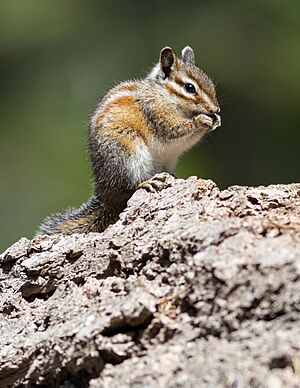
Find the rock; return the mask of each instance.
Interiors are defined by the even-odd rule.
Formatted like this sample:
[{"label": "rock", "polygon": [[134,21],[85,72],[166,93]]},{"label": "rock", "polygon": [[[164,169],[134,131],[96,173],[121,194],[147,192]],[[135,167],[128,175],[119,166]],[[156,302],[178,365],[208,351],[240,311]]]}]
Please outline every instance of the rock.
[{"label": "rock", "polygon": [[276,185],[255,188],[234,186],[221,192],[214,182],[193,177],[183,181],[169,176],[165,190],[153,194],[139,189],[129,201],[119,220],[100,234],[39,236],[31,241],[23,238],[0,256],[0,387],[179,387],[296,387],[300,385],[300,184]]}]

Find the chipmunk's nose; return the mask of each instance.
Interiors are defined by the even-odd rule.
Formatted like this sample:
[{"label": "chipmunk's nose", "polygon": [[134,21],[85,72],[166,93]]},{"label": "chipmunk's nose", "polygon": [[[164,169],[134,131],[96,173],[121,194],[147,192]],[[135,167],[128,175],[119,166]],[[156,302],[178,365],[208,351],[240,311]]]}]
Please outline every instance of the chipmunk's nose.
[{"label": "chipmunk's nose", "polygon": [[220,107],[218,106],[219,107],[215,107],[215,109],[210,109],[209,112],[211,114],[219,114],[220,112]]}]

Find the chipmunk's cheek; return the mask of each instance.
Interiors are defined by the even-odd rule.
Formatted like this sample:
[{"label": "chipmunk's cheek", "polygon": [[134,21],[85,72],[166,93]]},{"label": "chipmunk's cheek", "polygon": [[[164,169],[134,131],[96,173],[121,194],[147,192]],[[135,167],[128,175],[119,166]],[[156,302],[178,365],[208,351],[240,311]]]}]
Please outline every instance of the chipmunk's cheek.
[{"label": "chipmunk's cheek", "polygon": [[185,118],[190,119],[191,119],[198,115],[200,113],[197,113],[193,108],[192,110],[190,106],[187,106],[183,108],[181,106],[180,108],[182,111]]},{"label": "chipmunk's cheek", "polygon": [[193,106],[190,104],[186,107],[185,111],[186,117],[192,119],[196,117],[197,116],[202,113],[197,106]]}]

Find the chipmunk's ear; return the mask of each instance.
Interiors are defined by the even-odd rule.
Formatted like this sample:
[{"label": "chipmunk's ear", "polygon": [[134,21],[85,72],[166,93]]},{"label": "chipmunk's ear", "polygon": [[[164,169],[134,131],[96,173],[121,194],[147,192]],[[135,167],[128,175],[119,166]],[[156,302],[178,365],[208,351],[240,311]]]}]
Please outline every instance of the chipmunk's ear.
[{"label": "chipmunk's ear", "polygon": [[182,49],[182,61],[186,63],[196,64],[195,63],[195,57],[194,52],[192,48],[188,46],[186,46],[186,47]]},{"label": "chipmunk's ear", "polygon": [[173,69],[173,67],[177,60],[176,55],[172,48],[168,47],[166,47],[162,49],[160,53],[160,67],[163,73],[165,78],[169,77],[170,74]]}]

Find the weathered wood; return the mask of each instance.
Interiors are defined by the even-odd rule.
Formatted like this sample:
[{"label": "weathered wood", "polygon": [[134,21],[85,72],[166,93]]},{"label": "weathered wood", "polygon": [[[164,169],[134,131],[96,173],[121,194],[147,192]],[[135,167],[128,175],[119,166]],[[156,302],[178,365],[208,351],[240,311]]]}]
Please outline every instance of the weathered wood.
[{"label": "weathered wood", "polygon": [[300,385],[300,184],[282,185],[252,188],[235,186],[221,192],[212,181],[193,178],[184,181],[170,176],[168,180],[169,187],[153,195],[141,189],[134,194],[119,221],[100,234],[38,237],[31,241],[23,238],[0,256],[0,387],[137,387],[295,387]]}]

